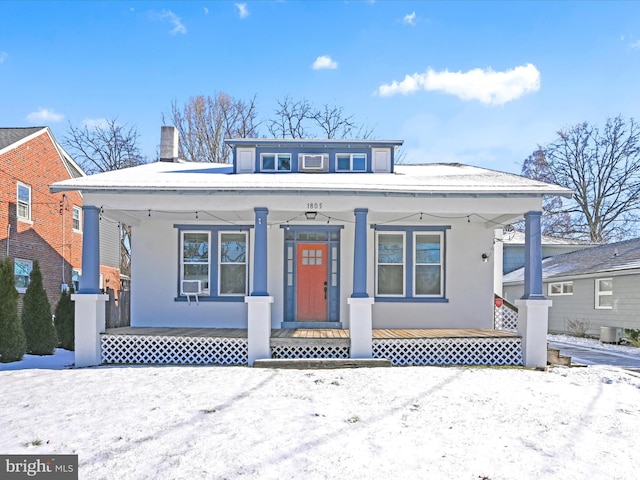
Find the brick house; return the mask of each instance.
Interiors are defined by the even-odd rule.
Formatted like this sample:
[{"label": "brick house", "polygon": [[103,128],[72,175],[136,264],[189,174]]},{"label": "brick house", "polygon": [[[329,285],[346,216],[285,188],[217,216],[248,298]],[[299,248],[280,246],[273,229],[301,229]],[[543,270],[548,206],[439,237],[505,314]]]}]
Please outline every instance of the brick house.
[{"label": "brick house", "polygon": [[[86,176],[82,170],[57,142],[48,127],[31,127],[27,128],[0,128],[0,258],[8,257],[13,261],[17,288],[20,294],[25,293],[33,263],[37,260],[41,268],[44,285],[52,310],[58,302],[63,285],[77,284],[81,269],[83,233],[82,196],[79,192],[51,193],[47,186],[53,182]],[[119,263],[113,260],[100,267],[103,284],[119,289]],[[118,224],[104,231],[106,238],[113,237]],[[106,243],[105,251],[113,250],[117,245]]]}]

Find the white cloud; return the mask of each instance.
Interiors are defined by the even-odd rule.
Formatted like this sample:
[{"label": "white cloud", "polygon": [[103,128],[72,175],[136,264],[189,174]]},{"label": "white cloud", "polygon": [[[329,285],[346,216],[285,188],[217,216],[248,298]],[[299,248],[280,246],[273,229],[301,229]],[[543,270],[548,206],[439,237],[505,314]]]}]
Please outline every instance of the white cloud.
[{"label": "white cloud", "polygon": [[173,29],[169,32],[173,35],[179,34],[186,34],[187,30],[180,18],[175,13],[170,10],[163,10],[159,13],[152,13],[152,16],[157,19],[163,20],[167,20],[173,25]]},{"label": "white cloud", "polygon": [[6,52],[0,51],[0,64],[4,62],[8,57],[8,54]]},{"label": "white cloud", "polygon": [[98,128],[105,128],[107,127],[109,123],[107,119],[103,118],[97,118],[93,119],[87,118],[82,121],[82,125],[86,127],[91,129]]},{"label": "white cloud", "polygon": [[416,14],[414,10],[411,14],[409,14],[405,15],[403,19],[403,23],[414,26],[416,22]]},{"label": "white cloud", "polygon": [[467,72],[451,72],[447,70],[439,72],[429,69],[423,74],[417,73],[405,76],[404,80],[381,85],[377,93],[382,96],[389,96],[397,94],[407,95],[422,89],[428,91],[439,91],[453,95],[463,100],[476,100],[489,105],[501,105],[518,98],[525,94],[538,91],[540,87],[540,73],[534,65],[529,64],[498,73],[489,68],[485,69],[476,68]]},{"label": "white cloud", "polygon": [[247,7],[247,3],[235,3],[236,8],[238,9],[240,18],[246,18],[250,13]]},{"label": "white cloud", "polygon": [[338,63],[330,58],[332,57],[325,55],[321,55],[323,56],[318,56],[312,65],[313,70],[326,69],[335,69],[338,67]]},{"label": "white cloud", "polygon": [[[637,41],[630,43],[629,46],[632,49],[636,50],[640,50],[640,40],[637,40]],[[0,53],[0,57],[1,59],[1,55]]]},{"label": "white cloud", "polygon": [[209,9],[206,7],[204,7],[204,14],[207,15],[209,14]]},{"label": "white cloud", "polygon": [[35,124],[38,123],[53,123],[63,121],[64,115],[56,113],[52,110],[45,108],[40,107],[39,110],[30,113],[25,117],[28,121]]}]

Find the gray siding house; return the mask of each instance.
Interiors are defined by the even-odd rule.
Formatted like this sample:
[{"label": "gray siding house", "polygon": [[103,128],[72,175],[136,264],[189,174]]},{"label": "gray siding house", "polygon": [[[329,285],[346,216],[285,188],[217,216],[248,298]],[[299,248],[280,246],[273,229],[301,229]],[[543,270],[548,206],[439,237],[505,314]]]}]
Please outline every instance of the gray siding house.
[{"label": "gray siding house", "polygon": [[[631,240],[598,246],[548,258],[542,261],[544,293],[553,303],[549,311],[549,333],[575,333],[577,329],[584,329],[587,335],[598,336],[601,327],[619,327],[631,329],[640,329],[640,238]],[[505,298],[510,301],[521,297],[523,290],[523,269],[519,269],[503,276],[503,289]]]}]

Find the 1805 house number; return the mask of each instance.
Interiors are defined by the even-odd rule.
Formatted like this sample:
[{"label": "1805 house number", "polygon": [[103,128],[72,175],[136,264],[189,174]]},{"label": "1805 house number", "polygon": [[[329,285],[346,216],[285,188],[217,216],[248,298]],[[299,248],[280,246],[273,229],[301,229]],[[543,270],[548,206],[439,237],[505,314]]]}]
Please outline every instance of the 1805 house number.
[{"label": "1805 house number", "polygon": [[323,208],[323,203],[321,202],[309,202],[305,204],[307,209],[315,210],[319,210]]}]

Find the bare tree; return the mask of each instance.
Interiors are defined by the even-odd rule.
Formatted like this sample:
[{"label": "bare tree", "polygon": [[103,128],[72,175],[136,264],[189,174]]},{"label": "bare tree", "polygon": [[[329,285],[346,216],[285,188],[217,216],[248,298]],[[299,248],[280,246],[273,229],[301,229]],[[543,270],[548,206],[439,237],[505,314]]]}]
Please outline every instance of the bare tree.
[{"label": "bare tree", "polygon": [[146,159],[141,154],[138,145],[139,136],[135,127],[129,127],[125,124],[120,125],[115,118],[90,128],[89,126],[77,127],[69,124],[69,130],[62,143],[83,169],[88,174],[116,170],[146,163]]},{"label": "bare tree", "polygon": [[358,124],[355,120],[355,115],[345,115],[343,107],[325,104],[320,108],[316,108],[306,99],[295,101],[290,96],[286,96],[281,100],[277,101],[278,105],[273,119],[267,121],[267,127],[271,135],[275,138],[309,138],[318,137],[332,139],[357,138],[363,139],[372,138],[373,130],[365,125]]},{"label": "bare tree", "polygon": [[298,101],[293,101],[290,96],[285,96],[284,99],[277,101],[278,107],[275,112],[275,118],[266,122],[269,131],[274,138],[307,138],[309,134],[305,125],[310,120],[314,118],[314,112],[310,103],[305,99]]},{"label": "bare tree", "polygon": [[571,216],[572,228],[568,233],[575,237],[600,242],[625,238],[637,234],[637,227],[634,223],[640,206],[640,130],[633,118],[626,120],[618,116],[607,120],[602,130],[585,122],[557,132],[558,138],[544,149],[544,158],[548,172],[541,178],[574,190],[574,197],[572,201],[565,201],[561,211]]},{"label": "bare tree", "polygon": [[162,121],[173,125],[178,129],[180,144],[180,157],[190,161],[200,161],[218,163],[230,163],[230,150],[224,143],[224,138],[240,138],[257,137],[256,109],[255,96],[247,102],[234,99],[224,92],[219,92],[214,97],[206,96],[199,96],[191,97],[181,108],[175,100],[171,102],[171,111],[168,115],[162,114]]},{"label": "bare tree", "polygon": [[[82,127],[75,127],[70,124],[68,134],[63,141],[64,145],[84,170],[88,173],[100,173],[134,166],[146,163],[146,159],[141,155],[138,145],[139,136],[135,127],[129,127],[117,124],[117,119],[114,118],[90,128],[86,125]],[[130,260],[131,256],[131,227],[120,223],[120,274],[131,276]]]},{"label": "bare tree", "polygon": [[[549,196],[544,198],[542,208],[542,234],[554,237],[572,237],[579,233],[575,231],[571,220],[571,216],[565,209],[562,198],[558,196]],[[549,183],[553,183],[554,179],[549,164],[547,163],[544,150],[540,146],[523,162],[522,175],[526,177],[535,179]],[[517,226],[524,228],[524,222]]]}]

